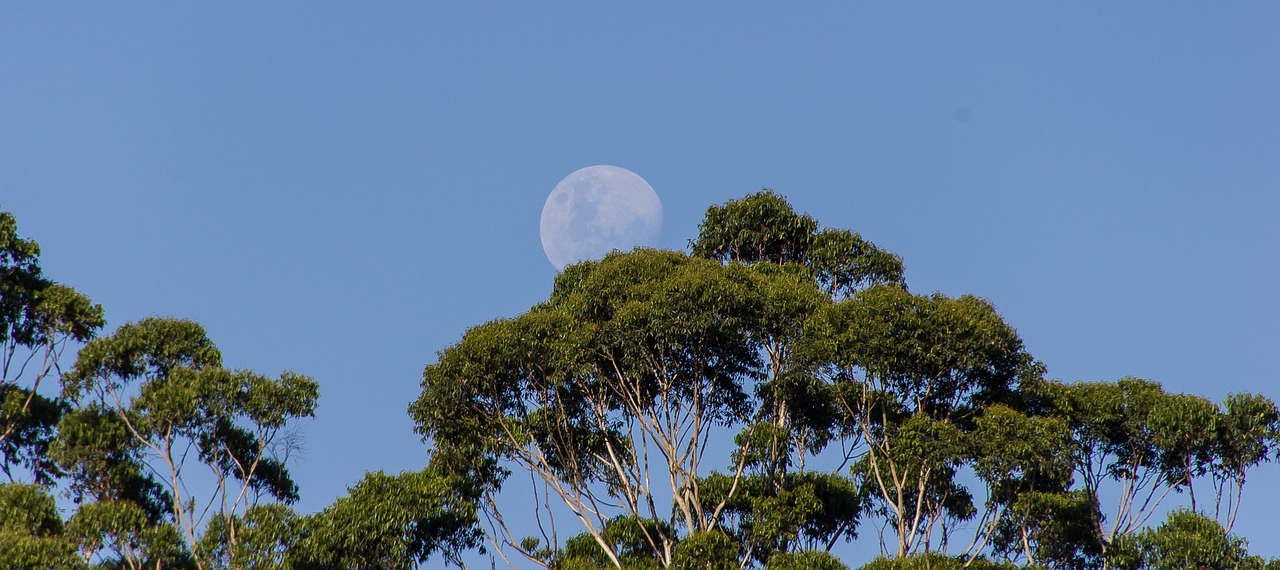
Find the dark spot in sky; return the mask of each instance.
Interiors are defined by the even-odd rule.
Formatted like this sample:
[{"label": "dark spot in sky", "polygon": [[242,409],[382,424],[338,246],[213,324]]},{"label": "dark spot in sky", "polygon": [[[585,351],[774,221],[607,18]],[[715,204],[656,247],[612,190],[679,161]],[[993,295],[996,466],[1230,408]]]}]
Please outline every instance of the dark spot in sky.
[{"label": "dark spot in sky", "polygon": [[955,115],[957,120],[961,122],[968,122],[971,117],[971,110],[967,107],[963,107],[956,110]]}]

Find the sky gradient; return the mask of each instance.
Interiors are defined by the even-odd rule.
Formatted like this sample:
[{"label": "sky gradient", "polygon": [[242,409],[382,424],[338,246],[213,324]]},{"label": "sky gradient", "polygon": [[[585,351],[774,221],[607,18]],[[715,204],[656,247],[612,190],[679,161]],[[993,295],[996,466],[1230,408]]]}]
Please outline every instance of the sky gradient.
[{"label": "sky gradient", "polygon": [[[281,2],[265,4],[12,4],[0,15],[0,208],[15,212],[21,233],[43,245],[45,272],[105,305],[109,330],[149,315],[184,317],[204,323],[230,366],[311,374],[321,385],[318,419],[305,424],[306,462],[296,467],[305,512],[323,507],[368,470],[420,469],[427,453],[404,410],[418,394],[422,368],[469,326],[522,312],[548,295],[555,272],[541,250],[538,228],[542,204],[558,180],[585,165],[614,164],[634,171],[652,184],[664,204],[663,247],[685,248],[706,208],[768,186],[829,227],[850,228],[904,258],[909,286],[916,292],[971,293],[990,299],[1056,379],[1106,381],[1132,374],[1217,400],[1243,390],[1280,398],[1280,224],[1280,4],[1174,2],[815,4],[802,9],[753,3],[716,6],[505,3],[500,4]],[[1280,557],[1280,544],[1267,541],[1280,495],[1280,467],[1272,463],[1251,474],[1237,528],[1259,553]]]}]

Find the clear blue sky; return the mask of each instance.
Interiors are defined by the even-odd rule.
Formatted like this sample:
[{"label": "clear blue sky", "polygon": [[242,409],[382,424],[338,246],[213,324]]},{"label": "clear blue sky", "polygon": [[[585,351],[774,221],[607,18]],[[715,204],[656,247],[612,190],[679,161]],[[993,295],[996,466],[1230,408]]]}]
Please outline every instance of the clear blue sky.
[{"label": "clear blue sky", "polygon": [[[307,461],[297,468],[305,511],[321,508],[369,469],[402,470],[423,466],[425,447],[412,432],[405,406],[417,395],[421,369],[469,326],[522,311],[547,296],[554,274],[537,237],[542,201],[560,178],[583,166],[615,163],[648,179],[665,203],[664,246],[683,248],[706,207],[769,186],[829,226],[851,228],[904,257],[911,289],[990,298],[1055,377],[1071,380],[1141,376],[1215,399],[1243,390],[1280,398],[1280,5],[1273,2],[825,3],[798,8],[742,2],[705,7],[671,3],[273,3],[11,3],[0,16],[0,206],[17,214],[21,232],[43,244],[46,271],[105,305],[111,328],[153,314],[192,318],[206,325],[231,364],[273,374],[287,368],[314,376],[323,387],[318,419],[305,425]],[[1270,465],[1251,477],[1239,528],[1259,551],[1275,556],[1274,509],[1280,502],[1280,466]]]}]

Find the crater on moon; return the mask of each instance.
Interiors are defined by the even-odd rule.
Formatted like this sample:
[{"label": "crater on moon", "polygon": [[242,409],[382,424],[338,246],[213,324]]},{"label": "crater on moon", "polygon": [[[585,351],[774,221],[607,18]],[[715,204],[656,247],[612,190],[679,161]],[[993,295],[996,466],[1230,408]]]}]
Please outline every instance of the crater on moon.
[{"label": "crater on moon", "polygon": [[548,259],[558,270],[578,261],[600,258],[611,250],[628,250],[641,245],[654,245],[660,234],[662,223],[662,206],[657,194],[644,179],[627,169],[615,166],[599,165],[581,169],[570,174],[558,183],[547,198],[542,211],[540,229],[541,242]]}]

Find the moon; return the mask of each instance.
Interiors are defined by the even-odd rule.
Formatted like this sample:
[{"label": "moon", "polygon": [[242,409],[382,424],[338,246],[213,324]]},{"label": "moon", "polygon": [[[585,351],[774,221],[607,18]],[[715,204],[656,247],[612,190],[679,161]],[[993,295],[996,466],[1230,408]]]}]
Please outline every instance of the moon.
[{"label": "moon", "polygon": [[599,165],[584,168],[571,173],[557,184],[547,198],[541,214],[540,233],[542,245],[548,259],[557,270],[579,261],[597,259],[612,250],[626,250],[642,245],[654,245],[661,232],[663,214],[661,202],[653,188],[641,177],[627,169],[615,166]]}]

